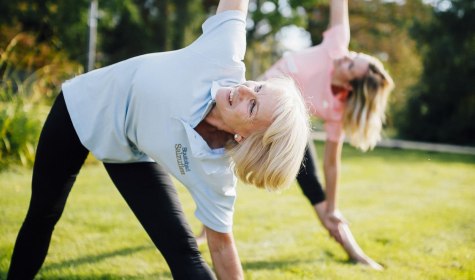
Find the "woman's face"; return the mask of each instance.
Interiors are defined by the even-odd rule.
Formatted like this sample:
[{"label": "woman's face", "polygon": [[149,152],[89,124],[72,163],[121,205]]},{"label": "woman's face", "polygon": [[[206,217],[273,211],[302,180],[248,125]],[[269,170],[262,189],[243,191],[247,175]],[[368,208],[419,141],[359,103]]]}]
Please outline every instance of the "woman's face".
[{"label": "woman's face", "polygon": [[269,127],[272,122],[272,118],[274,110],[277,104],[274,93],[278,90],[272,83],[248,81],[237,86],[220,88],[217,92],[216,97],[216,108],[223,122],[232,132],[240,135],[245,138],[254,132],[264,130]]},{"label": "woman's face", "polygon": [[338,76],[339,80],[350,83],[349,82],[355,79],[360,79],[364,77],[368,71],[369,67],[369,61],[364,55],[352,52],[350,54],[342,58],[335,60],[334,75]]}]

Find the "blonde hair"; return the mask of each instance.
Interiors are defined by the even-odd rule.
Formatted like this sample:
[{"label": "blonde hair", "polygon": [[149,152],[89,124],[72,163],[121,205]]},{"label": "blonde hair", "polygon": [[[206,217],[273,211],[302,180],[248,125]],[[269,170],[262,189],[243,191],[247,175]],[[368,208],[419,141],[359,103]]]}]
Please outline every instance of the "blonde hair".
[{"label": "blonde hair", "polygon": [[249,136],[242,143],[234,146],[229,152],[234,160],[234,170],[239,179],[245,183],[254,185],[259,188],[264,188],[268,190],[278,190],[287,187],[295,178],[302,162],[304,151],[307,143],[309,131],[309,119],[307,110],[300,92],[291,78],[283,77],[271,78],[266,82],[278,86],[274,94],[277,101],[277,105],[273,114],[273,120],[270,126],[264,131],[258,131]]},{"label": "blonde hair", "polygon": [[343,125],[350,144],[364,151],[372,149],[381,138],[382,127],[385,121],[385,110],[389,94],[394,87],[393,80],[384,68],[383,64],[377,58],[362,54],[369,62],[369,68],[367,73],[363,78],[350,81],[353,89],[350,93],[346,102],[345,108]]}]

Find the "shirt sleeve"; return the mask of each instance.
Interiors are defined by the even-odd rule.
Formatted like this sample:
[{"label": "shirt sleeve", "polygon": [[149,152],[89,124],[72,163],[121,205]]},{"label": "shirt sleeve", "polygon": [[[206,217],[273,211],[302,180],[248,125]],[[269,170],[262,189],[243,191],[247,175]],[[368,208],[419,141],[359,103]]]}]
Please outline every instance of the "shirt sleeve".
[{"label": "shirt sleeve", "polygon": [[342,57],[348,53],[348,48],[350,40],[350,32],[349,27],[341,24],[333,27],[324,32],[323,37],[324,37],[322,45],[327,51],[332,59],[336,59]]},{"label": "shirt sleeve", "polygon": [[199,180],[200,184],[190,191],[191,195],[192,195],[197,207],[194,215],[206,226],[218,232],[226,233],[232,231],[234,207],[236,196],[236,186],[237,180],[229,166],[223,166],[222,163],[218,164],[219,163],[209,164],[214,160],[203,160],[207,161],[205,171],[207,174],[205,180]]},{"label": "shirt sleeve", "polygon": [[246,15],[240,11],[234,10],[228,10],[211,17],[203,23],[202,27],[203,33],[192,45],[191,48],[214,63],[227,65],[235,63],[242,64],[246,49]]},{"label": "shirt sleeve", "polygon": [[[226,195],[221,193],[213,192],[208,190],[208,192],[199,194],[195,193],[194,199],[196,204],[195,216],[205,225],[215,231],[223,233],[228,233],[232,231],[233,221],[234,205],[236,197],[235,193]],[[208,186],[203,186],[202,189],[210,188]]]}]

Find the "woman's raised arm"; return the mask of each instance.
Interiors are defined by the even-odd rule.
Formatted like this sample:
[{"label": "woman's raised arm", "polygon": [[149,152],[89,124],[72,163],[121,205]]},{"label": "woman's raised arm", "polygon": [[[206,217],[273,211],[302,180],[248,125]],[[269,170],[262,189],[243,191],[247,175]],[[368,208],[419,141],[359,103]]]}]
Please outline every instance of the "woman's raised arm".
[{"label": "woman's raised arm", "polygon": [[247,14],[248,8],[249,0],[220,0],[218,5],[217,12],[218,13],[229,10],[238,10],[242,12]]},{"label": "woman's raised arm", "polygon": [[330,27],[333,27],[340,24],[349,25],[348,0],[331,0],[330,9]]}]

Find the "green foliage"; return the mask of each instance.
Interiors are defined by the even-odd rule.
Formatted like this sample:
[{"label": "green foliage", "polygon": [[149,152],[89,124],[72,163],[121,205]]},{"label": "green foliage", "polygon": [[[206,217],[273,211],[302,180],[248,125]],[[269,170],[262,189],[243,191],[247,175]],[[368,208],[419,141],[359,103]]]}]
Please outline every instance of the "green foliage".
[{"label": "green foliage", "polygon": [[182,48],[201,34],[201,24],[206,17],[204,13],[203,5],[198,1],[165,1],[129,0],[127,1],[100,2],[99,7],[101,11],[101,16],[99,20],[99,50],[102,55],[99,64],[106,65],[145,53],[163,51]]},{"label": "green foliage", "polygon": [[[0,37],[2,39],[0,61],[0,170],[12,164],[19,164],[30,167],[33,162],[37,140],[44,115],[38,112],[44,103],[48,104],[59,91],[61,81],[70,75],[82,70],[77,64],[68,61],[64,53],[52,51],[46,43],[38,43],[35,36],[26,32],[20,32],[14,27],[4,27],[0,28],[3,32]],[[7,43],[2,43],[8,39]]]},{"label": "green foliage", "polygon": [[[19,162],[25,166],[31,166],[34,160],[36,142],[39,135],[40,124],[39,120],[33,117],[32,105],[26,105],[20,97],[13,97],[11,98],[3,98],[0,102],[0,169],[2,169],[10,164]],[[11,95],[2,88],[0,88],[0,96]]]},{"label": "green foliage", "polygon": [[250,25],[247,31],[247,39],[251,44],[255,41],[261,41],[267,37],[273,35],[279,31],[282,27],[290,25],[305,25],[305,13],[299,12],[299,8],[302,8],[302,5],[294,2],[287,3],[283,1],[275,0],[270,0],[268,1],[255,1],[255,6],[251,5],[250,15],[251,17]]},{"label": "green foliage", "polygon": [[7,1],[5,5],[5,9],[0,9],[0,24],[10,26],[19,26],[21,32],[26,32],[35,35],[37,43],[44,43],[56,50],[67,50],[70,58],[85,63],[87,59],[87,52],[83,51],[87,48],[87,28],[89,0],[64,0],[60,1],[52,0],[41,1],[31,0],[17,0],[15,1]]},{"label": "green foliage", "polygon": [[474,92],[475,84],[474,74],[475,70],[475,6],[472,0],[454,0],[444,2],[445,4],[450,3],[448,9],[440,10],[437,5],[433,11],[433,19],[427,23],[419,23],[414,26],[412,33],[423,55],[424,68],[420,83],[413,88],[405,116],[401,118],[400,131],[402,137],[423,141],[432,141],[468,145],[475,145],[475,96]]},{"label": "green foliage", "polygon": [[248,79],[256,79],[262,74],[275,62],[282,56],[284,50],[280,48],[274,36],[284,27],[293,26],[305,27],[307,15],[305,12],[305,8],[320,2],[319,0],[297,1],[281,1],[277,0],[265,1],[256,0],[251,2],[249,12],[247,34],[247,48],[245,60],[246,65],[250,66],[248,73]]},{"label": "green foliage", "polygon": [[[373,271],[349,262],[344,252],[320,225],[312,209],[296,185],[281,193],[270,193],[248,186],[238,185],[238,196],[235,207],[234,234],[246,279],[280,280],[319,279],[383,280],[404,279],[473,279],[475,275],[475,228],[473,183],[475,179],[475,156],[385,149],[379,149],[363,154],[345,145],[343,152],[343,161],[339,207],[349,222],[356,239],[367,254],[385,266],[384,272]],[[68,199],[68,203],[53,235],[47,258],[38,275],[39,279],[172,279],[166,263],[157,250],[112,183],[102,165],[88,165],[82,169]],[[5,279],[17,233],[25,216],[30,196],[31,170],[22,169],[0,173],[0,279]],[[185,188],[177,183],[177,187],[184,210],[193,229],[198,232],[201,226],[193,214],[195,206]],[[200,247],[206,262],[212,263],[206,245]],[[319,144],[317,148],[321,155],[323,147]]]},{"label": "green foliage", "polygon": [[[191,33],[193,38],[197,37],[195,22],[201,22],[205,17],[202,7],[201,1],[184,1],[112,0],[110,1],[99,1],[99,11],[98,28],[101,35],[98,41],[98,65],[107,65],[120,60],[148,52],[169,50],[184,47]],[[41,1],[27,0],[8,1],[0,5],[0,25],[13,26],[19,26],[21,32],[28,32],[35,35],[38,43],[46,43],[57,51],[65,51],[70,59],[80,63],[85,66],[87,62],[88,36],[89,29],[88,22],[90,0]]]}]

